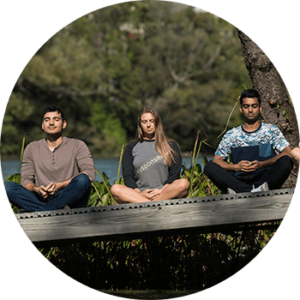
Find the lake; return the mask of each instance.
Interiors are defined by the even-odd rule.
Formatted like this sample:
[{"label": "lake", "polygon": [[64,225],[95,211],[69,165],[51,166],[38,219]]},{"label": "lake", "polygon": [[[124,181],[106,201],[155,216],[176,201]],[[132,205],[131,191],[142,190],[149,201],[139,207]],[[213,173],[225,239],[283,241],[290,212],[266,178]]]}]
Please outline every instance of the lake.
[{"label": "lake", "polygon": [[[117,178],[118,172],[119,158],[95,158],[94,161],[95,166],[101,175],[104,171],[106,174],[110,179],[110,182],[112,185]],[[18,171],[19,160],[3,160],[2,159],[1,164],[3,179],[4,182],[8,175],[11,175],[17,173]],[[191,160],[190,157],[184,157],[183,160],[183,164],[190,168],[191,162],[190,164]],[[198,162],[202,167],[202,158],[198,158]],[[101,181],[100,177],[96,174],[96,181]],[[212,159],[210,158],[208,157],[208,159]],[[122,177],[122,172],[121,175]]]}]

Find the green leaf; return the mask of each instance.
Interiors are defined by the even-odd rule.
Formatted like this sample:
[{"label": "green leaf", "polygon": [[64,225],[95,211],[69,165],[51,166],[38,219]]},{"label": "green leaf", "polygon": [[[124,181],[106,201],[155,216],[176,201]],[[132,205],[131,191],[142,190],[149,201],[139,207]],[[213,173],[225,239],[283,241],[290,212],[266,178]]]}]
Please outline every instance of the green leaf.
[{"label": "green leaf", "polygon": [[194,175],[196,173],[197,176],[201,173],[202,169],[200,164],[197,164],[194,168]]},{"label": "green leaf", "polygon": [[17,174],[9,175],[8,175],[5,181],[10,181],[15,182],[21,184],[21,174],[19,173],[15,173]]},{"label": "green leaf", "polygon": [[203,167],[207,164],[208,160],[206,156],[204,156],[202,160]]},{"label": "green leaf", "polygon": [[200,190],[197,196],[198,197],[205,197],[206,195],[204,191],[202,190]]},{"label": "green leaf", "polygon": [[109,178],[105,172],[102,172],[103,177],[107,184],[108,182],[109,184],[110,179],[109,181]]}]

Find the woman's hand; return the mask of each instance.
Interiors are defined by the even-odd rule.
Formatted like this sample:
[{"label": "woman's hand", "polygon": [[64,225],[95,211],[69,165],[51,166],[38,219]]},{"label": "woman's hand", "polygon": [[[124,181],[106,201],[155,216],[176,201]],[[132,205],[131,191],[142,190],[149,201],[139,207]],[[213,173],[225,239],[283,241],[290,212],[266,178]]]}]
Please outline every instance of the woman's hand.
[{"label": "woman's hand", "polygon": [[135,191],[139,193],[143,196],[150,200],[151,201],[153,201],[157,195],[158,196],[162,191],[162,189],[148,189],[141,192],[139,189],[135,189]]},{"label": "woman's hand", "polygon": [[149,194],[151,191],[152,193],[152,189],[148,189],[143,191],[140,191],[138,188],[134,190],[136,191],[136,192],[148,199],[151,200],[151,198]]},{"label": "woman's hand", "polygon": [[159,189],[153,189],[153,191],[152,189],[150,193],[149,191],[149,195],[152,202],[153,201],[157,195],[158,196],[161,192],[163,190]]}]

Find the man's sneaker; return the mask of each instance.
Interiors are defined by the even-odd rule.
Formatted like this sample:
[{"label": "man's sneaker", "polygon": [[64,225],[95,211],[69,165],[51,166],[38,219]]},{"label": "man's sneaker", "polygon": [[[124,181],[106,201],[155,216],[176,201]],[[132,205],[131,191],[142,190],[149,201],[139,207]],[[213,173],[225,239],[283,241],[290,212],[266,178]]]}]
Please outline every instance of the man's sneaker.
[{"label": "man's sneaker", "polygon": [[251,192],[256,192],[269,191],[269,187],[267,182],[264,182],[263,184],[256,188],[255,188],[253,184],[253,190],[252,188]]},{"label": "man's sneaker", "polygon": [[232,189],[228,188],[227,191],[228,194],[236,194],[236,192]]}]

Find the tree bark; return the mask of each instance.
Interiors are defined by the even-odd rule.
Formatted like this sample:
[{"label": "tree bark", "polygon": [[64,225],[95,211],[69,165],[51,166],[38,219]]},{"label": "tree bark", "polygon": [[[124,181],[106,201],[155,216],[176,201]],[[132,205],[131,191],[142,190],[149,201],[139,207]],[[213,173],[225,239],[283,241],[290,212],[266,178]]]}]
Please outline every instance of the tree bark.
[{"label": "tree bark", "polygon": [[[241,31],[237,29],[242,46],[245,64],[252,82],[254,89],[258,91],[261,97],[262,105],[262,117],[263,121],[277,125],[282,132],[292,148],[299,146],[299,131],[295,111],[287,90],[283,81],[275,67],[266,55],[250,38]],[[294,168],[289,178],[284,185],[284,187],[295,187],[298,171]]]}]

